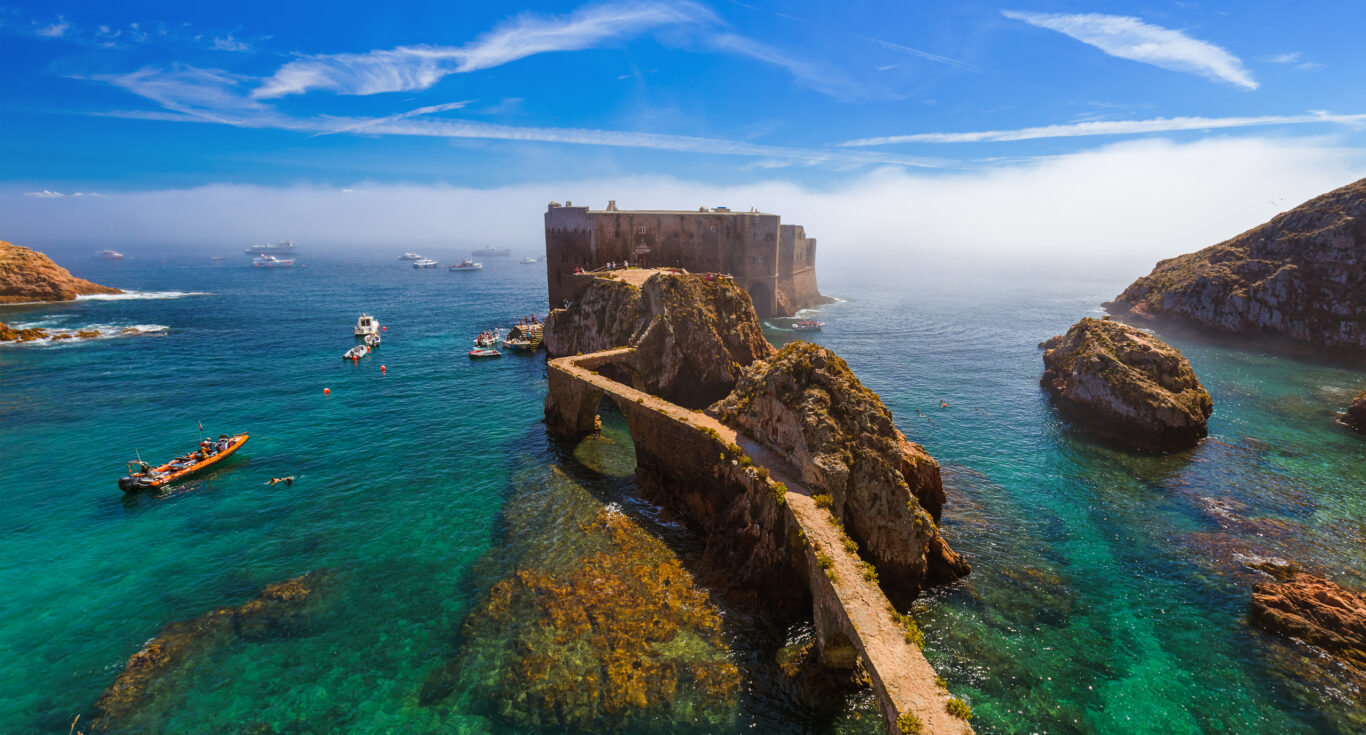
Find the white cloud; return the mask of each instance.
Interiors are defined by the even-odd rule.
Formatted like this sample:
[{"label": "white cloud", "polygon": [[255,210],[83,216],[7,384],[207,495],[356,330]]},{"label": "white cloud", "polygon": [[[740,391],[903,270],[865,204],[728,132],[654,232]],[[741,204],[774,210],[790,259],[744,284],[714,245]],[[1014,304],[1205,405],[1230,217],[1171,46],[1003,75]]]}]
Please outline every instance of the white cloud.
[{"label": "white cloud", "polygon": [[866,36],[859,36],[863,39],[889,49],[937,63],[955,66],[966,69],[977,71],[976,67],[963,61],[931,53],[908,46]]},{"label": "white cloud", "polygon": [[1193,38],[1182,32],[1147,23],[1136,17],[1095,14],[1060,14],[1011,11],[1001,11],[1007,17],[1039,27],[1059,32],[1100,49],[1110,55],[1149,64],[1174,71],[1196,74],[1210,79],[1223,81],[1251,90],[1257,89],[1258,85],[1240,59],[1219,46]]},{"label": "white cloud", "polygon": [[58,21],[36,29],[34,33],[39,36],[53,38],[64,36],[70,26],[62,16],[58,16]]},{"label": "white cloud", "polygon": [[1272,63],[1285,64],[1289,64],[1297,62],[1302,56],[1301,52],[1290,52],[1274,55],[1266,58],[1265,61]]},{"label": "white cloud", "polygon": [[565,17],[552,18],[525,13],[460,47],[420,45],[358,53],[309,56],[286,64],[253,93],[256,98],[273,98],[320,89],[344,94],[365,95],[387,92],[426,89],[447,75],[491,68],[536,54],[593,48],[607,41],[664,26],[713,22],[716,16],[702,6],[684,1],[675,3],[651,2],[594,5],[581,8]]},{"label": "white cloud", "polygon": [[244,41],[235,38],[231,33],[224,37],[215,37],[211,43],[211,48],[214,50],[237,52],[246,52],[251,50],[251,45]]},{"label": "white cloud", "polygon": [[84,202],[79,216],[53,217],[54,202],[0,196],[0,216],[11,239],[44,248],[66,244],[79,253],[95,238],[114,247],[174,247],[206,254],[223,253],[231,243],[276,238],[284,231],[313,249],[391,254],[416,249],[438,256],[478,243],[530,250],[543,242],[542,213],[548,200],[566,200],[602,206],[611,198],[624,208],[686,208],[724,203],[741,210],[753,205],[802,225],[821,242],[822,269],[859,267],[897,273],[899,268],[953,259],[962,263],[1022,261],[1076,268],[1087,264],[1124,269],[1124,283],[1149,269],[1156,260],[1210,245],[1258,224],[1300,202],[1366,175],[1366,152],[1312,140],[1242,138],[1179,144],[1155,140],[1127,142],[1087,152],[986,170],[949,174],[884,169],[811,188],[780,181],[724,186],[659,176],[530,183],[494,188],[357,183],[343,189],[321,186],[264,187],[222,184],[192,189],[120,193]]},{"label": "white cloud", "polygon": [[1323,112],[1314,112],[1310,114],[1215,118],[1193,117],[1157,118],[1145,120],[1110,121],[1094,121],[1033,127],[1011,130],[998,130],[951,133],[922,133],[851,140],[840,145],[852,147],[860,147],[904,143],[957,143],[1002,142],[1055,138],[1114,135],[1129,135],[1181,131],[1221,129],[1261,126],[1324,123],[1346,125],[1359,128],[1366,125],[1366,114],[1336,115]]},{"label": "white cloud", "polygon": [[43,191],[37,192],[25,192],[24,196],[35,198],[41,198],[45,199],[50,198],[64,198],[66,195],[62,193],[44,189]]}]

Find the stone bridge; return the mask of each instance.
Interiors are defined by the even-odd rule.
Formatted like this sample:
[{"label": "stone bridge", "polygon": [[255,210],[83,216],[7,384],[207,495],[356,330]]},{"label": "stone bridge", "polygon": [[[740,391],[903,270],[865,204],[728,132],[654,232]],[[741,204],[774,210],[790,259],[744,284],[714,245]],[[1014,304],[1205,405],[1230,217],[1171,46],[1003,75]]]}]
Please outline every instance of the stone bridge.
[{"label": "stone bridge", "polygon": [[[842,530],[828,510],[818,507],[797,473],[783,458],[718,421],[608,377],[612,375],[634,381],[629,366],[632,348],[618,349],[549,361],[546,419],[549,430],[562,436],[581,437],[591,433],[601,399],[608,396],[624,415],[636,446],[638,467],[646,461],[693,469],[685,482],[696,484],[715,474],[728,447],[738,445],[757,467],[768,468],[767,478],[749,468],[724,467],[731,499],[739,482],[745,495],[770,506],[765,509],[774,526],[799,529],[805,537],[803,574],[810,590],[818,642],[825,660],[852,659],[856,653],[875,689],[889,733],[918,732],[897,724],[908,712],[921,723],[920,733],[971,735],[970,724],[947,713],[948,691],[937,683],[937,675],[918,646],[907,641],[894,609],[878,585],[864,578],[859,556],[845,549]],[[694,502],[682,511],[705,523],[708,512]],[[785,501],[778,501],[772,485],[779,481],[787,487]]]}]

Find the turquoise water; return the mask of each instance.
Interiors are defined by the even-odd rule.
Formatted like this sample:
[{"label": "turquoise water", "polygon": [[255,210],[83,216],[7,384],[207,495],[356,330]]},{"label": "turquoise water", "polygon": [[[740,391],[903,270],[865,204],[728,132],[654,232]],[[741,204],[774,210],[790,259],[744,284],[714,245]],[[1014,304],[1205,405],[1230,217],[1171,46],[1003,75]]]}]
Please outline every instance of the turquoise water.
[{"label": "turquoise water", "polygon": [[[238,262],[76,263],[77,275],[161,297],[0,309],[0,321],[65,327],[161,325],[166,332],[72,344],[0,348],[0,445],[9,508],[0,516],[0,732],[61,732],[101,694],[131,654],[166,624],[246,601],[268,584],[311,571],[330,575],[301,632],[208,649],[150,698],[130,729],[148,732],[502,732],[508,729],[467,686],[439,699],[422,696],[446,661],[461,660],[461,624],[497,581],[519,566],[554,568],[575,559],[577,523],[599,506],[617,503],[686,554],[688,536],[633,497],[628,437],[610,416],[607,435],[616,448],[589,455],[549,441],[540,422],[545,385],[543,360],[514,356],[473,364],[464,355],[473,334],[542,308],[545,272],[509,261],[479,272],[417,271],[388,260],[317,259],[294,271],[255,271]],[[1039,341],[1060,331],[1125,286],[1125,274],[1071,278],[913,272],[896,279],[823,271],[822,290],[846,298],[820,312],[829,327],[815,339],[835,349],[890,406],[904,431],[943,462],[950,490],[944,532],[975,567],[965,582],[930,594],[915,611],[928,633],[927,652],[958,694],[972,702],[978,732],[1354,732],[1366,727],[1358,693],[1328,666],[1308,666],[1296,650],[1245,624],[1252,576],[1243,559],[1292,558],[1352,586],[1366,584],[1366,442],[1332,425],[1330,415],[1366,384],[1366,374],[1176,339],[1215,398],[1210,440],[1189,454],[1144,458],[1095,445],[1065,429],[1038,390]],[[733,657],[755,684],[731,715],[702,729],[874,733],[878,726],[865,695],[830,713],[799,706],[768,680],[775,645],[774,622],[728,612]],[[134,452],[160,459],[193,446],[203,433],[245,430],[253,437],[237,458],[165,495],[124,498],[113,483]],[[339,359],[362,309],[388,325],[383,348],[355,365]],[[641,732],[687,729],[681,713],[676,720],[643,719],[623,726]],[[300,478],[291,489],[262,483],[285,473]]]}]

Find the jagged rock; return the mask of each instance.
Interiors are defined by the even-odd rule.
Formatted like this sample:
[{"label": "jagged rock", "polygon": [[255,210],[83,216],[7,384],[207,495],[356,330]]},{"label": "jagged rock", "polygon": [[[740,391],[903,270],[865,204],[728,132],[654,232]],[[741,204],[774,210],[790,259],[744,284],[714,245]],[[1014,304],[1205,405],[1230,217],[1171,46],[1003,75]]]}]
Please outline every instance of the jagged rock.
[{"label": "jagged rock", "polygon": [[1348,427],[1362,432],[1366,432],[1366,391],[1363,391],[1353,402],[1345,413],[1339,417],[1339,422]]},{"label": "jagged rock", "polygon": [[5,341],[11,341],[26,342],[34,340],[47,338],[47,331],[41,328],[19,329],[15,329],[0,321],[0,342]]},{"label": "jagged rock", "polygon": [[256,598],[240,606],[217,608],[193,620],[169,624],[131,656],[122,671],[96,702],[94,721],[98,728],[106,729],[137,710],[148,696],[148,690],[163,673],[203,650],[232,636],[256,638],[293,623],[301,608],[315,592],[322,576],[304,575],[286,581],[266,586]]},{"label": "jagged rock", "polygon": [[73,276],[42,253],[0,240],[0,303],[17,303],[41,301],[66,301],[74,299],[79,295],[123,293],[119,289],[103,286]]},{"label": "jagged rock", "polygon": [[546,322],[545,343],[550,356],[564,356],[626,346],[637,348],[627,375],[615,376],[646,391],[691,408],[703,407],[726,394],[749,364],[772,354],[773,348],[763,339],[762,328],[748,293],[731,279],[660,271],[648,277],[640,287],[621,279],[595,278],[576,303],[566,309],[553,311]]},{"label": "jagged rock", "polygon": [[891,414],[876,394],[862,385],[843,360],[824,348],[804,342],[792,342],[770,359],[752,364],[729,395],[709,408],[707,412],[782,454],[801,474],[801,481],[814,492],[832,496],[832,512],[841,520],[868,560],[875,565],[887,591],[911,597],[927,584],[954,579],[967,573],[971,567],[942,540],[935,523],[945,498],[937,462],[919,445],[909,442],[895,427]]},{"label": "jagged rock", "polygon": [[1180,351],[1141,329],[1106,319],[1083,318],[1063,334],[1041,344],[1045,369],[1041,382],[1062,411],[1097,434],[1139,450],[1166,451],[1190,448],[1207,434],[1206,421],[1213,409],[1211,398]]},{"label": "jagged rock", "polygon": [[1278,334],[1295,344],[1333,352],[1366,353],[1366,209],[1366,178],[1314,199],[1232,239],[1196,252],[1159,262],[1151,274],[1137,280],[1107,306],[1113,314],[1145,319],[1170,317],[1220,332],[1251,335]]},{"label": "jagged rock", "polygon": [[1329,580],[1306,572],[1292,565],[1259,564],[1255,567],[1272,575],[1276,580],[1256,584],[1253,589],[1252,604],[1252,618],[1264,628],[1279,634],[1296,638],[1319,647],[1362,671],[1366,671],[1366,593],[1350,591]]}]

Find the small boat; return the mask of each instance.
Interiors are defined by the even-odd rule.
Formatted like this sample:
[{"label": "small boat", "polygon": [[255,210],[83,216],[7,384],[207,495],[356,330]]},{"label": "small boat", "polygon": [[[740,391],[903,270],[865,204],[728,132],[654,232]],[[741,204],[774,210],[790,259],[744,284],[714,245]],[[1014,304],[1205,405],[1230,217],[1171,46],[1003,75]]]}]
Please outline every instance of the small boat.
[{"label": "small boat", "polygon": [[474,262],[468,259],[464,259],[458,264],[449,266],[449,270],[453,271],[468,270],[478,270],[483,268],[482,263]]},{"label": "small boat", "polygon": [[471,251],[471,254],[475,256],[511,256],[511,249],[499,249],[491,247],[483,247]]},{"label": "small boat", "polygon": [[470,359],[497,358],[502,356],[500,352],[494,349],[487,348],[469,350],[468,355]]},{"label": "small boat", "polygon": [[377,334],[368,334],[363,337],[363,342],[365,346],[370,348],[372,351],[381,344],[381,337]]},{"label": "small boat", "polygon": [[279,241],[281,242],[253,245],[244,250],[245,254],[254,256],[270,254],[271,255],[291,255],[295,253],[298,246],[291,241]]},{"label": "small boat", "polygon": [[424,257],[419,254],[412,252],[406,252],[397,259],[407,261],[415,261],[420,260]]},{"label": "small boat", "polygon": [[117,481],[119,486],[126,494],[145,489],[157,489],[177,480],[199,471],[231,455],[247,442],[249,435],[244,433],[236,435],[221,434],[211,450],[203,447],[199,450],[177,457],[170,462],[157,467],[153,467],[140,459],[127,462],[128,474]]},{"label": "small boat", "polygon": [[296,261],[292,258],[280,259],[268,254],[264,254],[253,259],[253,266],[260,268],[292,267]]},{"label": "small boat", "polygon": [[224,256],[211,256],[211,260],[216,264],[220,264],[224,260]]},{"label": "small boat", "polygon": [[343,355],[344,359],[353,360],[358,360],[359,358],[367,356],[370,352],[370,348],[364,344],[358,344],[346,351]]},{"label": "small boat", "polygon": [[495,329],[484,332],[473,340],[475,348],[485,348],[496,347],[501,341],[502,336],[499,329]]},{"label": "small boat", "polygon": [[530,257],[523,257],[519,262],[521,264],[534,264],[538,262],[536,258]]},{"label": "small boat", "polygon": [[95,254],[96,258],[113,260],[124,259],[125,256],[120,252],[110,249],[104,249]]},{"label": "small boat", "polygon": [[363,312],[359,317],[353,332],[356,337],[363,337],[367,335],[378,335],[380,331],[380,325],[375,318]]},{"label": "small boat", "polygon": [[413,262],[413,268],[418,269],[432,269],[437,267],[439,261],[427,258],[421,258]]},{"label": "small boat", "polygon": [[799,321],[791,323],[791,329],[794,331],[813,332],[820,331],[824,325],[824,322],[806,320],[808,321]]},{"label": "small boat", "polygon": [[512,327],[503,341],[504,347],[520,351],[533,352],[540,347],[544,339],[543,325],[539,323],[532,324],[522,324]]}]

